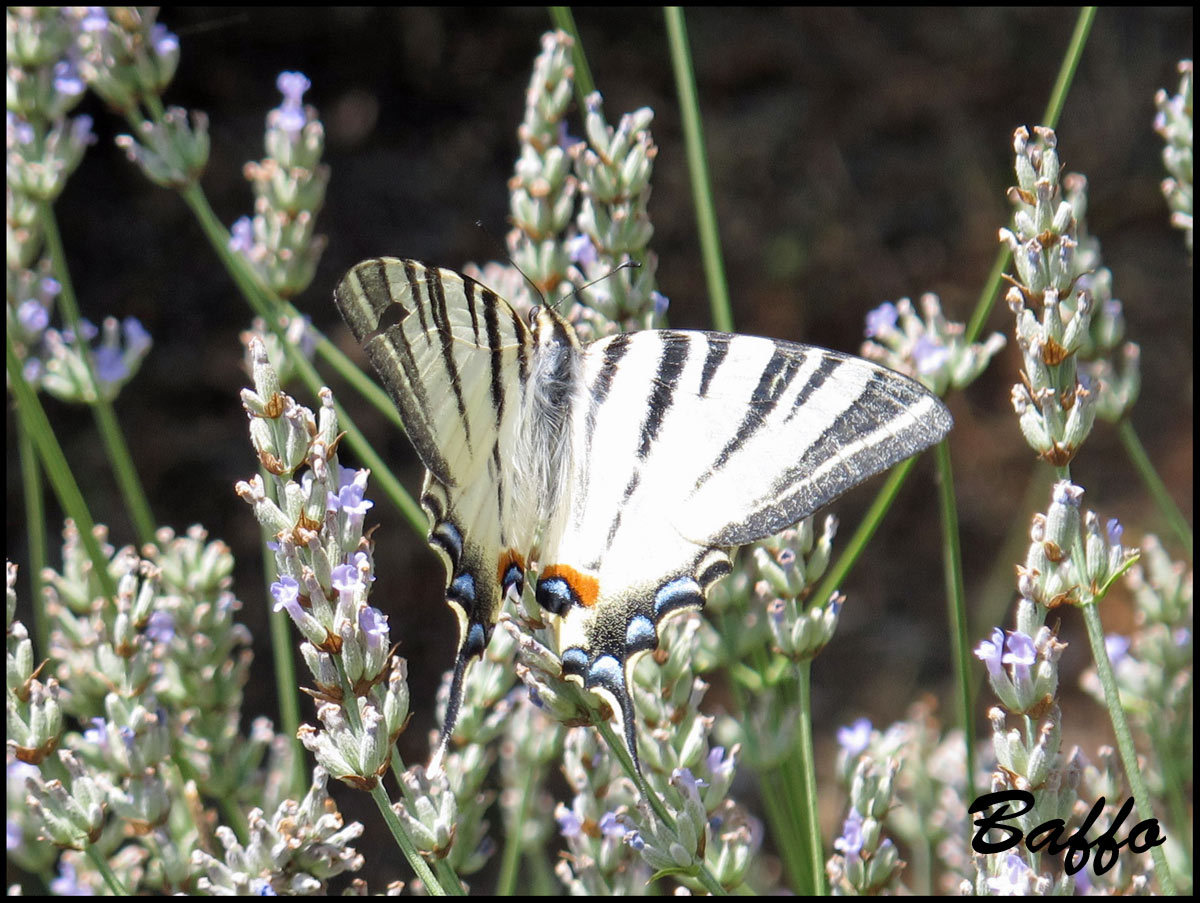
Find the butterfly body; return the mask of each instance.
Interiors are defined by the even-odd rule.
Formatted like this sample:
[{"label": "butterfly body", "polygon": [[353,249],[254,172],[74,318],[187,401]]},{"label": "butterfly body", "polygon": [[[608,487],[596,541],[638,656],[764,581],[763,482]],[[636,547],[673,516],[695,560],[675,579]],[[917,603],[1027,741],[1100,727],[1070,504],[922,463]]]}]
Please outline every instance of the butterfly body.
[{"label": "butterfly body", "polygon": [[485,649],[506,592],[522,590],[527,571],[537,565],[536,600],[554,618],[564,674],[607,697],[622,716],[626,740],[636,760],[636,741],[628,678],[635,656],[658,647],[658,625],[675,612],[702,607],[708,587],[731,570],[728,550],[787,528],[859,482],[943,438],[951,418],[937,398],[913,381],[858,358],[795,343],[721,333],[659,330],[620,334],[582,345],[569,322],[549,307],[538,310],[529,328],[504,300],[470,278],[412,261],[383,258],[363,262],[349,272],[335,292],[336,302],[400,410],[405,426],[427,470],[421,501],[430,518],[430,542],[447,564],[447,601],[458,615],[460,635],[442,748],[454,726],[466,666]]}]

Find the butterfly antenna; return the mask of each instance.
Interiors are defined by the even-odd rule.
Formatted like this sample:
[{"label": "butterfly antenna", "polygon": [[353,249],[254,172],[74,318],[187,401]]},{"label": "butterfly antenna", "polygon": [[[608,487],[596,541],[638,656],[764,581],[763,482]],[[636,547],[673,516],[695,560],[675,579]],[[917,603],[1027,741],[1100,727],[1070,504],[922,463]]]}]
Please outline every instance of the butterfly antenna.
[{"label": "butterfly antenna", "polygon": [[493,234],[481,220],[477,220],[475,225],[479,228],[497,245],[508,264],[520,274],[538,301],[539,306],[546,306],[546,300],[542,291],[538,286],[514,260],[506,245]]},{"label": "butterfly antenna", "polygon": [[582,292],[594,285],[608,279],[620,270],[628,268],[640,268],[642,263],[632,260],[626,260],[614,267],[603,275],[583,285],[576,288],[557,303],[561,303],[572,297],[577,296]]}]

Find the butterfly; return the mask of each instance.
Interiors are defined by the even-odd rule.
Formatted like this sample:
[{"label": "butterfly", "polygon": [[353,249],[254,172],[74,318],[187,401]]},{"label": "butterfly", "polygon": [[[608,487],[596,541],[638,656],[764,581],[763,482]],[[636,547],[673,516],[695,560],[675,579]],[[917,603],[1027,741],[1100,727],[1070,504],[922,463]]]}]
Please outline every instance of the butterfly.
[{"label": "butterfly", "polygon": [[354,266],[335,289],[335,302],[402,415],[406,431],[427,471],[420,500],[430,520],[428,540],[447,566],[446,600],[457,616],[459,637],[442,737],[433,761],[441,763],[461,705],[466,668],[485,651],[507,593],[522,594],[527,574],[536,568],[535,601],[552,616],[564,675],[602,695],[620,716],[627,746],[637,764],[637,743],[629,679],[637,655],[657,648],[659,625],[675,613],[702,608],[708,588],[731,571],[731,549],[769,536],[801,520],[868,477],[940,441],[952,427],[951,415],[935,395],[905,376],[851,355],[784,341],[703,331],[653,330],[618,334],[583,345],[569,321],[548,305],[535,309],[528,324],[496,293],[467,276],[410,260],[378,257]]}]

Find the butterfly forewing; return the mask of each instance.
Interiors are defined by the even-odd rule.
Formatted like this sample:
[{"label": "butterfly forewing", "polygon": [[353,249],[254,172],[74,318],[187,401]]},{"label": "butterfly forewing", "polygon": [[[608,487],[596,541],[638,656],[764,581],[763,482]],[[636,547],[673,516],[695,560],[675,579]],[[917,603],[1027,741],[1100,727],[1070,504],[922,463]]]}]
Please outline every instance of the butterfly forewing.
[{"label": "butterfly forewing", "polygon": [[529,330],[506,303],[471,279],[448,270],[428,267],[414,261],[384,258],[362,262],[345,276],[335,293],[335,301],[399,409],[407,431],[426,468],[450,487],[474,478],[487,461],[511,450],[531,350]]}]

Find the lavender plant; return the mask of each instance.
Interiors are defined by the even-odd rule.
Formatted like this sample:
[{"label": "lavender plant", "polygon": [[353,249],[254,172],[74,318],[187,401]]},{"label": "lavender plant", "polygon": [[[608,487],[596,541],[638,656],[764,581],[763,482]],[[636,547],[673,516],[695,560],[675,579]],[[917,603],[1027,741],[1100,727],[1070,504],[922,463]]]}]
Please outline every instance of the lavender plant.
[{"label": "lavender plant", "polygon": [[[1098,408],[1124,414],[1136,388],[1136,347],[1126,351],[1124,380],[1106,380],[1114,371],[1085,364],[1087,353],[1099,357],[1120,338],[1121,306],[1109,296],[1106,271],[1098,270],[1098,246],[1080,233],[1084,183],[1080,177],[1060,179],[1055,133],[1045,128],[1036,129],[1036,140],[1023,127],[1015,133],[1017,185],[1009,194],[1016,208],[1012,229],[1001,229],[1001,239],[1012,249],[1017,272],[1006,300],[1016,317],[1016,333],[1023,360],[1022,382],[1013,388],[1013,402],[1025,439],[1063,478],[1054,486],[1050,508],[1033,518],[1029,551],[1018,571],[1015,629],[1006,633],[998,628],[976,653],[988,665],[990,685],[1002,704],[990,711],[997,768],[992,777],[992,790],[1034,790],[1034,803],[1017,821],[1026,836],[1042,824],[1083,820],[1088,806],[1079,789],[1084,757],[1080,750],[1062,750],[1062,712],[1058,702],[1058,664],[1065,646],[1045,624],[1051,609],[1073,605],[1082,610],[1128,779],[1143,820],[1151,819],[1154,807],[1137,761],[1095,607],[1137,557],[1122,545],[1123,529],[1114,518],[1103,527],[1096,513],[1080,509],[1084,490],[1067,479],[1069,467],[1091,430]],[[1050,872],[1035,849],[1007,855],[982,855],[975,889],[1003,881],[1040,891],[1054,887],[1067,892],[1089,852],[1072,849],[1061,873]],[[1174,889],[1162,849],[1153,848],[1156,878],[1165,891]],[[1146,880],[1134,871],[1124,873],[1127,889]],[[1096,288],[1106,296],[1103,306],[1096,306]],[[1008,729],[1008,715],[1016,716],[1017,727]]]},{"label": "lavender plant", "polygon": [[1154,96],[1158,112],[1155,118],[1155,130],[1164,138],[1163,162],[1170,176],[1162,182],[1162,191],[1172,212],[1171,223],[1183,231],[1188,249],[1192,251],[1193,207],[1193,65],[1191,59],[1179,62],[1180,83],[1176,94],[1168,96],[1166,90],[1161,90]]}]

